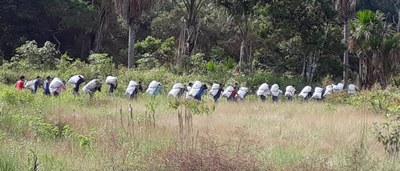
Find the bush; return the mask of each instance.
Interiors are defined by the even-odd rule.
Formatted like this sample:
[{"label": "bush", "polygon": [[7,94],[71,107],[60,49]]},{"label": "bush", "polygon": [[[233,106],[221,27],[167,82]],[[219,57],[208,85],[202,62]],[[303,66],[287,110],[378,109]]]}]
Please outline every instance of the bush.
[{"label": "bush", "polygon": [[58,53],[55,48],[55,44],[52,43],[48,41],[47,40],[42,48],[38,47],[37,42],[33,40],[34,41],[27,41],[27,42],[16,49],[16,54],[12,59],[13,62],[16,62],[16,64],[20,64],[20,66],[24,68],[41,69],[55,69],[56,63],[57,65],[58,60],[56,57],[57,53]]}]

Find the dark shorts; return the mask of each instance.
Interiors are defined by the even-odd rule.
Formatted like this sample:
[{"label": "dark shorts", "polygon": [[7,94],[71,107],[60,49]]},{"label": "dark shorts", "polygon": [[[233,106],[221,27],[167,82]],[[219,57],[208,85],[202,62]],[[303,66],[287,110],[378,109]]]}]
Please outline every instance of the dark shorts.
[{"label": "dark shorts", "polygon": [[266,101],[266,96],[262,95],[259,96],[262,102]]}]

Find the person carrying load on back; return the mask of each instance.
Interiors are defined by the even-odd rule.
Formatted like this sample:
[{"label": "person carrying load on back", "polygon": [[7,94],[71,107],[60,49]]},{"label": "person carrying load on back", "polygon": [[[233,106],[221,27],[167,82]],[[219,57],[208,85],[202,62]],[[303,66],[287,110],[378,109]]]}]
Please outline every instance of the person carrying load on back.
[{"label": "person carrying load on back", "polygon": [[230,97],[229,95],[228,101],[236,101],[237,100],[236,97],[239,90],[239,84],[237,83],[235,83],[233,88],[233,92],[232,90]]},{"label": "person carrying load on back", "polygon": [[79,88],[81,84],[85,82],[85,80],[83,76],[81,75],[75,75],[71,77],[68,81],[69,84],[73,86],[73,93],[75,96],[79,96]]},{"label": "person carrying load on back", "polygon": [[190,94],[191,88],[192,90],[193,83],[190,82],[186,88],[186,92],[187,90],[186,94],[186,98],[189,99],[191,98]]},{"label": "person carrying load on back", "polygon": [[223,97],[227,98],[228,102],[229,101],[229,97],[230,98],[233,91],[234,91],[234,87],[232,85],[228,85],[225,89],[223,93],[222,94]]},{"label": "person carrying load on back", "polygon": [[270,93],[269,86],[267,83],[263,83],[258,89],[256,93],[260,98],[262,102],[265,102],[267,97]]},{"label": "person carrying load on back", "polygon": [[184,94],[186,90],[186,86],[180,83],[176,83],[176,85],[175,83],[170,91],[169,90],[168,96],[172,96],[176,98],[177,97],[179,98],[180,97]]},{"label": "person carrying load on back", "polygon": [[[189,92],[189,96],[192,98],[196,99],[197,100],[201,100],[201,97],[202,93],[204,93],[204,88],[205,88],[207,87],[203,87],[203,83],[199,81],[195,81]],[[203,92],[201,92],[202,90]]]},{"label": "person carrying load on back", "polygon": [[134,81],[130,81],[126,90],[125,95],[131,100],[137,97],[136,95],[137,95],[139,90],[138,89],[139,85],[138,83]]},{"label": "person carrying load on back", "polygon": [[295,94],[296,89],[292,86],[291,85],[286,87],[285,96],[287,99],[287,101],[292,101],[293,99],[293,97]]},{"label": "person carrying load on back", "polygon": [[324,92],[324,89],[320,87],[315,87],[314,92],[311,98],[317,100],[321,100],[323,96]]},{"label": "person carrying load on back", "polygon": [[271,90],[272,100],[274,102],[278,102],[279,98],[279,94],[283,93],[280,89],[278,84],[273,84],[271,87],[271,88],[270,92]]},{"label": "person carrying load on back", "polygon": [[37,75],[36,79],[26,82],[25,86],[24,87],[30,90],[31,90],[32,95],[33,94],[36,94],[37,90],[40,85],[40,77],[38,76]]},{"label": "person carrying load on back", "polygon": [[223,87],[223,85],[218,83],[214,83],[212,86],[212,87],[209,93],[213,98],[215,103],[216,102],[217,102],[220,97],[222,94],[224,90],[222,87]]},{"label": "person carrying load on back", "polygon": [[206,84],[202,84],[202,86],[201,86],[199,91],[198,91],[194,97],[195,100],[201,101],[201,98],[204,93],[208,88]]},{"label": "person carrying load on back", "polygon": [[51,77],[49,76],[47,76],[43,83],[43,94],[46,95],[51,95],[50,91],[50,87]]},{"label": "person carrying load on back", "polygon": [[238,92],[237,93],[236,98],[240,99],[240,101],[244,101],[245,98],[249,90],[249,88],[245,87],[240,87]]},{"label": "person carrying load on back", "polygon": [[25,76],[21,76],[17,82],[16,83],[16,88],[18,91],[22,91],[24,87],[25,83]]},{"label": "person carrying load on back", "polygon": [[348,87],[348,94],[353,94],[357,93],[358,89],[357,88],[354,84],[349,84]]},{"label": "person carrying load on back", "polygon": [[149,85],[148,90],[147,88],[146,93],[150,94],[148,95],[157,96],[159,94],[161,89],[162,89],[162,85],[161,83],[156,81],[152,81]]},{"label": "person carrying load on back", "polygon": [[118,81],[117,77],[112,76],[108,76],[106,79],[106,84],[110,85],[109,86],[109,92],[108,90],[109,95],[114,96],[114,91],[117,87],[118,85]]},{"label": "person carrying load on back", "polygon": [[65,81],[63,81],[59,78],[55,77],[57,78],[55,78],[50,82],[49,89],[51,94],[55,96],[59,96],[62,91],[62,90],[66,90]]},{"label": "person carrying load on back", "polygon": [[304,100],[305,100],[311,97],[312,93],[311,95],[312,91],[312,87],[311,86],[308,86],[304,87],[298,96],[302,98]]},{"label": "person carrying load on back", "polygon": [[94,95],[96,91],[102,92],[101,91],[101,87],[102,87],[100,80],[96,79],[94,79],[92,80],[83,87],[82,90],[83,92],[90,95],[90,97],[91,99]]},{"label": "person carrying load on back", "polygon": [[324,98],[327,96],[331,95],[333,93],[334,87],[333,85],[327,85],[325,91],[323,95]]}]

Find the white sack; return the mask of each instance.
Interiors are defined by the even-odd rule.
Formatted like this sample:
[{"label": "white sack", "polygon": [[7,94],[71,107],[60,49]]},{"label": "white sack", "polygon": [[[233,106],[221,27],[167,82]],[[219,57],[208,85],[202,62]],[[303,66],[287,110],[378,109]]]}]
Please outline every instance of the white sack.
[{"label": "white sack", "polygon": [[64,86],[64,85],[61,79],[56,77],[57,78],[55,78],[50,82],[49,89],[51,93],[57,92],[56,91],[57,89]]},{"label": "white sack", "polygon": [[136,86],[138,86],[137,82],[133,81],[130,81],[127,88],[125,93],[126,95],[130,95],[136,90]]},{"label": "white sack", "polygon": [[306,86],[306,88],[305,86],[299,95],[300,97],[305,98],[306,98],[311,91],[312,91],[312,87],[310,86]]},{"label": "white sack", "polygon": [[180,83],[175,83],[173,87],[168,94],[169,95],[175,97],[177,97],[182,90],[186,88]]},{"label": "white sack", "polygon": [[155,95],[157,89],[161,84],[161,83],[156,81],[152,81],[149,85],[148,90],[147,88],[146,93],[150,94],[151,95]]},{"label": "white sack", "polygon": [[189,95],[193,97],[197,95],[197,94],[200,90],[203,84],[204,83],[202,83],[199,81],[195,81],[190,91],[189,90]]},{"label": "white sack", "polygon": [[106,84],[110,84],[109,85],[111,84],[115,86],[117,85],[118,81],[117,77],[112,76],[108,76],[107,78],[106,76]]},{"label": "white sack", "polygon": [[348,94],[355,94],[357,91],[357,89],[355,85],[354,84],[350,84],[348,87]]},{"label": "white sack", "polygon": [[212,87],[209,93],[211,94],[209,95],[215,96],[218,92],[220,88],[220,84],[218,84],[214,83],[212,86]]},{"label": "white sack", "polygon": [[232,86],[228,86],[225,90],[222,95],[223,96],[227,98],[229,98],[234,90],[234,87]]},{"label": "white sack", "polygon": [[34,80],[32,80],[25,83],[24,87],[28,89],[33,90],[35,89],[35,82],[38,80],[36,79]]},{"label": "white sack", "polygon": [[288,97],[293,97],[294,95],[296,90],[295,89],[293,86],[288,86],[286,87],[285,96]]},{"label": "white sack", "polygon": [[263,96],[267,96],[270,92],[269,91],[269,85],[267,83],[263,83],[259,88],[256,93],[258,96],[265,95]]},{"label": "white sack", "polygon": [[68,81],[69,84],[77,84],[77,83],[81,77],[83,79],[85,78],[81,75],[74,75],[76,76],[72,76]]},{"label": "white sack", "polygon": [[95,79],[92,80],[83,87],[82,89],[84,93],[89,93],[93,92],[93,91],[98,85],[99,81]]},{"label": "white sack", "polygon": [[320,87],[316,87],[312,96],[313,99],[322,99],[322,94],[324,89]]},{"label": "white sack", "polygon": [[340,92],[342,92],[344,88],[344,84],[343,83],[339,83],[338,85],[337,83],[337,90]]},{"label": "white sack", "polygon": [[274,84],[273,86],[272,84],[271,90],[270,90],[272,95],[275,96],[280,96],[278,95],[282,92],[279,88],[279,85],[278,84]]},{"label": "white sack", "polygon": [[332,85],[328,85],[327,87],[326,85],[326,89],[325,92],[323,96],[324,97],[331,95],[333,93],[333,89],[334,89]]},{"label": "white sack", "polygon": [[237,95],[239,97],[242,99],[244,99],[245,96],[249,90],[247,87],[241,87],[238,92]]}]

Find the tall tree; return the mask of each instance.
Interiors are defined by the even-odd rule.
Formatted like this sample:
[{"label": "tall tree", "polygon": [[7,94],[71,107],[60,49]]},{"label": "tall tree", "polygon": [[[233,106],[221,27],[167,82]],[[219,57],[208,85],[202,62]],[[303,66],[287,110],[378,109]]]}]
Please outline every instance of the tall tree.
[{"label": "tall tree", "polygon": [[[338,14],[339,21],[343,23],[343,31],[344,43],[347,48],[348,47],[350,30],[349,32],[349,20],[353,18],[356,11],[356,0],[335,0],[335,8],[338,12],[339,16]],[[346,84],[349,78],[349,52],[348,48],[345,49],[343,56],[343,79]]]},{"label": "tall tree", "polygon": [[385,15],[379,11],[375,12],[369,11],[359,11],[356,18],[351,24],[352,41],[351,42],[351,49],[358,53],[360,64],[360,69],[359,73],[361,86],[365,89],[370,89],[375,83],[380,83],[383,88],[387,87],[387,83],[394,70],[399,64],[400,36],[395,33],[396,32],[392,25],[385,22]]},{"label": "tall tree", "polygon": [[179,38],[185,41],[185,43],[181,42],[180,45],[177,56],[178,56],[177,63],[177,64],[181,64],[182,59],[180,59],[182,55],[191,56],[195,48],[196,42],[197,41],[200,24],[199,19],[200,12],[205,5],[206,4],[206,0],[172,0],[179,8],[185,15],[184,18],[185,22],[185,26],[180,36],[182,38]]},{"label": "tall tree", "polygon": [[142,13],[144,11],[149,10],[152,6],[154,4],[155,0],[115,0],[115,5],[116,9],[119,14],[128,25],[129,29],[128,60],[128,68],[130,69],[134,67],[134,50],[135,32],[134,30],[135,22]]},{"label": "tall tree", "polygon": [[244,64],[243,66],[244,62],[245,64],[249,62],[249,56],[248,37],[251,30],[251,22],[253,18],[255,12],[254,7],[258,4],[259,0],[217,0],[218,4],[224,7],[228,12],[230,16],[230,17],[239,30],[241,42],[240,51],[239,64],[239,68],[243,70]]}]

